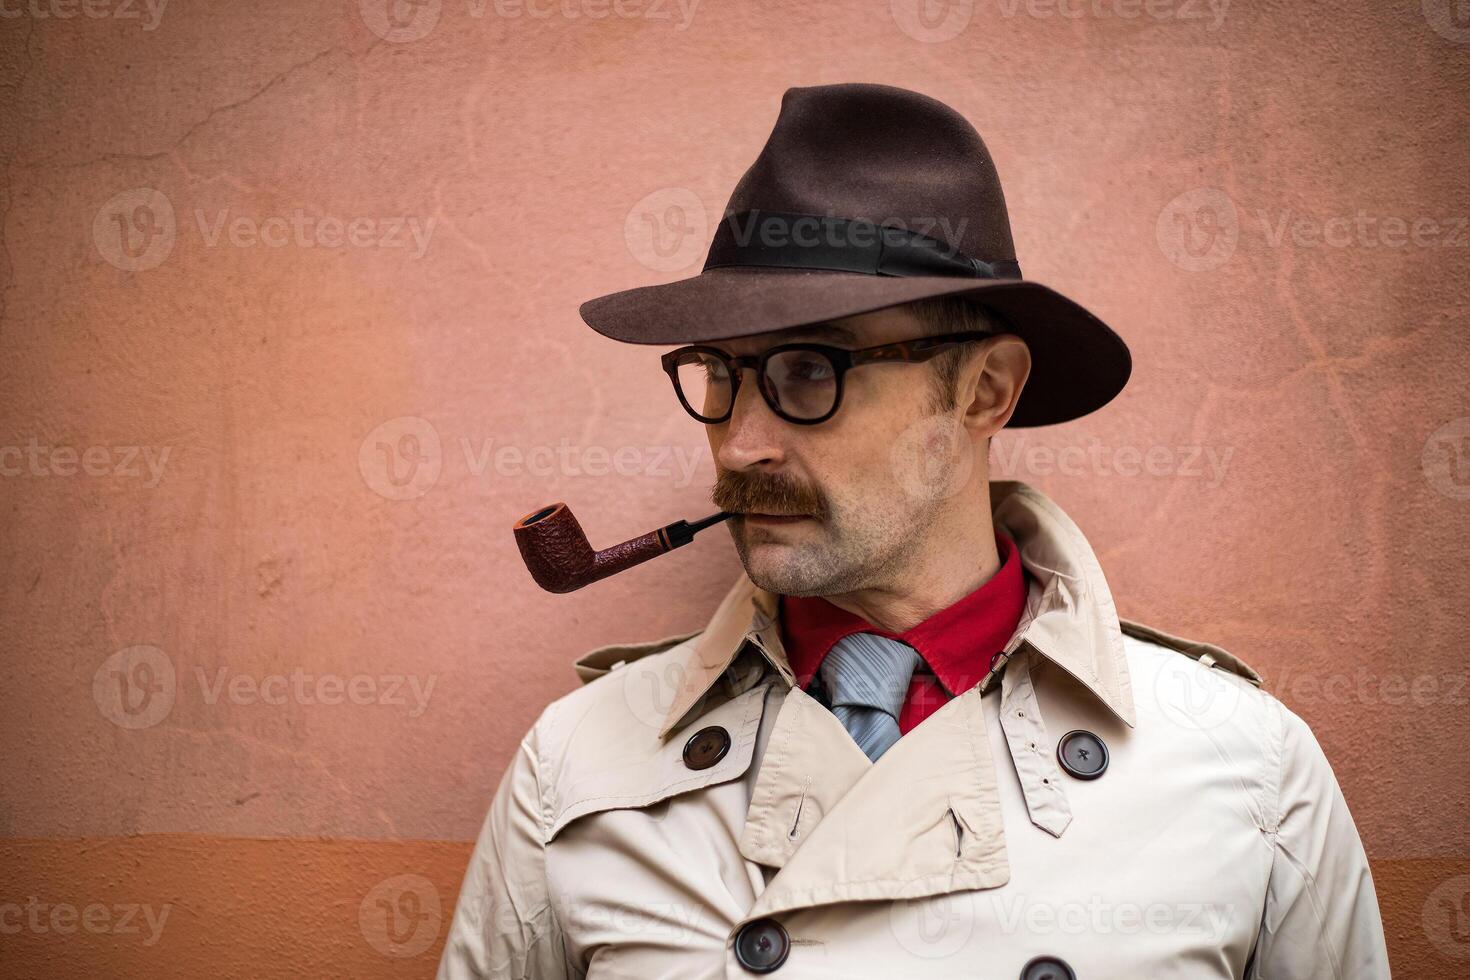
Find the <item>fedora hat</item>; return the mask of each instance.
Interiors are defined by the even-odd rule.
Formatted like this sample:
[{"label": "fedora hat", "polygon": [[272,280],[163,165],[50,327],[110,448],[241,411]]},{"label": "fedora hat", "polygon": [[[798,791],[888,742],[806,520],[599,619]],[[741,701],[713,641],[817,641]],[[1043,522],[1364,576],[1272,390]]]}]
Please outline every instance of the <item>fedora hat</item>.
[{"label": "fedora hat", "polygon": [[713,342],[841,318],[924,299],[961,296],[982,306],[1029,346],[1033,369],[1008,426],[1038,426],[1080,417],[1106,404],[1122,389],[1131,371],[1130,352],[1120,337],[1087,309],[1044,285],[1021,278],[1000,181],[985,144],[970,123],[950,107],[924,94],[886,85],[849,83],[787,89],[767,144],[737,184],[718,224],[701,273],[681,281],[624,290],[586,301],[578,311],[592,329],[619,342],[662,345]]}]

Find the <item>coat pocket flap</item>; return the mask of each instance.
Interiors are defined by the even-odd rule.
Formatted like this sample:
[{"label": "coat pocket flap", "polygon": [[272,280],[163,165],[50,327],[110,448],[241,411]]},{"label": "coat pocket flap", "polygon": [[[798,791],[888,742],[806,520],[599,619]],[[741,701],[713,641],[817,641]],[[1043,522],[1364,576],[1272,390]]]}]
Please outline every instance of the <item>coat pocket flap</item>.
[{"label": "coat pocket flap", "polygon": [[[549,799],[550,813],[545,842],[549,843],[565,826],[582,817],[606,810],[648,807],[664,799],[741,777],[750,765],[770,681],[708,709],[665,739],[659,740],[655,726],[644,724],[624,709],[620,717],[584,718],[568,741],[560,747]],[[696,733],[718,727],[729,744],[714,764],[699,770],[685,760],[685,747]]]}]

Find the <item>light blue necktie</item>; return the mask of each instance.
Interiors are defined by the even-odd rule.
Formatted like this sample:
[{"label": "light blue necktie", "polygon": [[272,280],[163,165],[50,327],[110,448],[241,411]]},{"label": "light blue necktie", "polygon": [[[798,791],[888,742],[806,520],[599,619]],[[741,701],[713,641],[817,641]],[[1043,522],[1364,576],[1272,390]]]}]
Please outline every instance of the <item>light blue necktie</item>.
[{"label": "light blue necktie", "polygon": [[872,633],[852,633],[840,640],[825,656],[818,671],[821,683],[828,695],[833,713],[868,757],[874,762],[901,737],[898,716],[919,658],[917,651],[908,644]]}]

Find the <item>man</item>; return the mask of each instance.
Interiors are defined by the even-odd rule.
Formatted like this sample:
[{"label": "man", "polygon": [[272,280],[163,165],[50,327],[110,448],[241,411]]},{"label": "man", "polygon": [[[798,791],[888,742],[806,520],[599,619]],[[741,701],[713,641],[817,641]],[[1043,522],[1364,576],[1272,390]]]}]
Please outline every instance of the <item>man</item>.
[{"label": "man", "polygon": [[746,572],[702,630],[647,643],[602,647],[576,662],[584,686],[550,704],[527,734],[499,785],[467,871],[439,977],[735,978],[764,973],[803,978],[1017,977],[1029,980],[1388,978],[1376,897],[1362,845],[1330,767],[1305,723],[1265,692],[1253,670],[1222,649],[1119,619],[1101,568],[1081,531],[1055,503],[1021,482],[989,482],[988,441],[1004,427],[1062,422],[1101,407],[1123,387],[1131,367],[1123,341],[1079,305],[1019,275],[999,180],[980,136],[950,107],[902,88],[851,84],[789,89],[767,146],[736,188],[699,277],[594,299],[581,312],[597,331],[627,342],[680,346],[662,355],[678,399],[706,427],[719,475],[714,490]]}]

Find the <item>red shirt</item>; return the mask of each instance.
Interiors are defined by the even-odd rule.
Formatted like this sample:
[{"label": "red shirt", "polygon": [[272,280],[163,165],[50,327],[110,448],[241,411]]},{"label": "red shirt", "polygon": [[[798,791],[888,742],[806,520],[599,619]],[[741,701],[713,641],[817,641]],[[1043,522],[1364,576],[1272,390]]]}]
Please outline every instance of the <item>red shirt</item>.
[{"label": "red shirt", "polygon": [[1013,636],[1026,602],[1026,583],[1015,543],[1003,532],[995,532],[1001,567],[991,578],[969,594],[903,633],[887,632],[821,598],[781,596],[781,629],[784,646],[798,684],[805,690],[828,652],[841,638],[855,632],[867,632],[899,640],[911,645],[922,657],[909,686],[898,720],[901,733],[906,734],[951,698],[977,684],[988,671],[992,656]]}]

